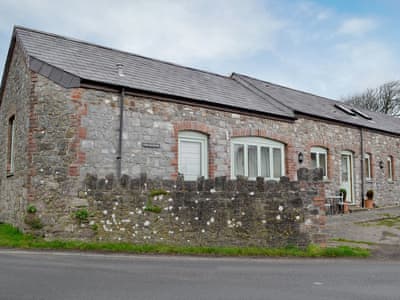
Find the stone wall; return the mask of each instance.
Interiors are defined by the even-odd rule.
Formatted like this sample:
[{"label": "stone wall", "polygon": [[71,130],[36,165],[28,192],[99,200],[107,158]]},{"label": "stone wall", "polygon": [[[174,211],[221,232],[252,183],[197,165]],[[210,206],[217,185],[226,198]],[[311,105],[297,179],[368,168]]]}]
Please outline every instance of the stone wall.
[{"label": "stone wall", "polygon": [[[25,212],[28,192],[26,182],[28,168],[27,167],[27,145],[29,133],[29,101],[32,87],[31,82],[30,73],[27,68],[23,52],[17,44],[13,53],[4,88],[4,92],[0,108],[0,222],[7,222],[19,226],[23,226],[23,217]],[[7,170],[9,118],[14,115],[15,116],[14,159],[14,171]]]},{"label": "stone wall", "polygon": [[[325,221],[323,208],[324,198],[324,187],[321,181],[322,175],[319,169],[312,172],[302,168],[299,172],[301,180],[297,182],[291,181],[286,177],[282,177],[280,181],[265,181],[262,177],[253,182],[243,178],[234,181],[221,177],[211,180],[200,179],[196,182],[185,181],[180,177],[176,180],[152,180],[143,175],[138,178],[131,178],[124,174],[118,182],[112,175],[102,178],[91,175],[87,175],[77,196],[69,201],[70,211],[52,220],[47,218],[42,220],[44,227],[41,231],[49,238],[64,237],[108,241],[121,241],[137,243],[162,243],[182,245],[256,246],[279,247],[291,245],[305,246],[312,242],[321,244],[325,242],[325,237],[320,230]],[[43,216],[54,215],[52,203],[50,203],[39,209],[36,215]],[[89,215],[88,219],[80,220],[75,218],[76,212],[88,211]]]}]

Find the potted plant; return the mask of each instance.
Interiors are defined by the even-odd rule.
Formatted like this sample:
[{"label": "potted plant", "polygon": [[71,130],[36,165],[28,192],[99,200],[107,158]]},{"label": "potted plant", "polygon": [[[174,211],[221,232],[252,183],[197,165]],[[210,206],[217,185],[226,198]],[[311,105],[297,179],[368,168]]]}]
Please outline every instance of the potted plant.
[{"label": "potted plant", "polygon": [[366,208],[370,209],[374,207],[373,199],[374,195],[374,191],[372,190],[368,190],[366,194],[366,198],[364,204],[365,204],[365,208]]},{"label": "potted plant", "polygon": [[339,190],[341,197],[342,195],[342,201],[344,202],[339,204],[339,208],[343,213],[347,213],[349,212],[349,208],[347,203],[346,202],[347,193],[346,189],[342,188]]}]

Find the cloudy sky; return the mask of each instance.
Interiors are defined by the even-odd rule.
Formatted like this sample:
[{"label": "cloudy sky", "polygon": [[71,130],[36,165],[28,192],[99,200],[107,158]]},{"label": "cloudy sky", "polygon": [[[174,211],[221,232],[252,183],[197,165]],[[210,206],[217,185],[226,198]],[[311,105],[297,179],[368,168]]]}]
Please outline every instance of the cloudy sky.
[{"label": "cloudy sky", "polygon": [[146,56],[186,65],[226,75],[235,72],[246,74],[262,79],[325,96],[338,99],[388,81],[400,79],[400,20],[398,16],[400,1],[396,0],[249,0],[200,0],[196,1],[172,0],[128,0],[124,1],[82,0],[57,1],[52,0],[0,0],[0,64],[2,73],[13,25],[19,25],[72,37]]}]

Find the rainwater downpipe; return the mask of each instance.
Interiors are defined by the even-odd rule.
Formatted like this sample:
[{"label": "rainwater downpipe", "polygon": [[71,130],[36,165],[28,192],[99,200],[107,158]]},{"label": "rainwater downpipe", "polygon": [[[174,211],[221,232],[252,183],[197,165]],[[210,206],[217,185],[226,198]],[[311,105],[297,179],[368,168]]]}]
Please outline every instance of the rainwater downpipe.
[{"label": "rainwater downpipe", "polygon": [[363,129],[364,128],[360,127],[360,142],[361,160],[361,166],[360,170],[361,174],[361,207],[365,208],[364,207],[364,193],[365,185],[364,187],[365,182],[364,169],[364,142],[363,133]]},{"label": "rainwater downpipe", "polygon": [[117,160],[117,178],[119,179],[121,178],[122,166],[122,149],[123,143],[122,145],[123,137],[123,127],[124,109],[124,105],[125,89],[121,87],[120,98],[120,106],[119,125],[119,133],[118,150],[118,154],[116,158]]}]

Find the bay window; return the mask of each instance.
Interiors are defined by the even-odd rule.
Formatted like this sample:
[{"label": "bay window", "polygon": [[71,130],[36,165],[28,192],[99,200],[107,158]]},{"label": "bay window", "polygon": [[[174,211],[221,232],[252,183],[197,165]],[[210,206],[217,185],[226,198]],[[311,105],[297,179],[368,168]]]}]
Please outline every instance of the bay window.
[{"label": "bay window", "polygon": [[241,137],[232,139],[232,145],[231,174],[232,178],[236,178],[236,176],[245,176],[250,179],[254,179],[257,177],[264,177],[268,179],[274,179],[276,180],[285,175],[284,168],[284,144],[264,138],[254,137]]}]

